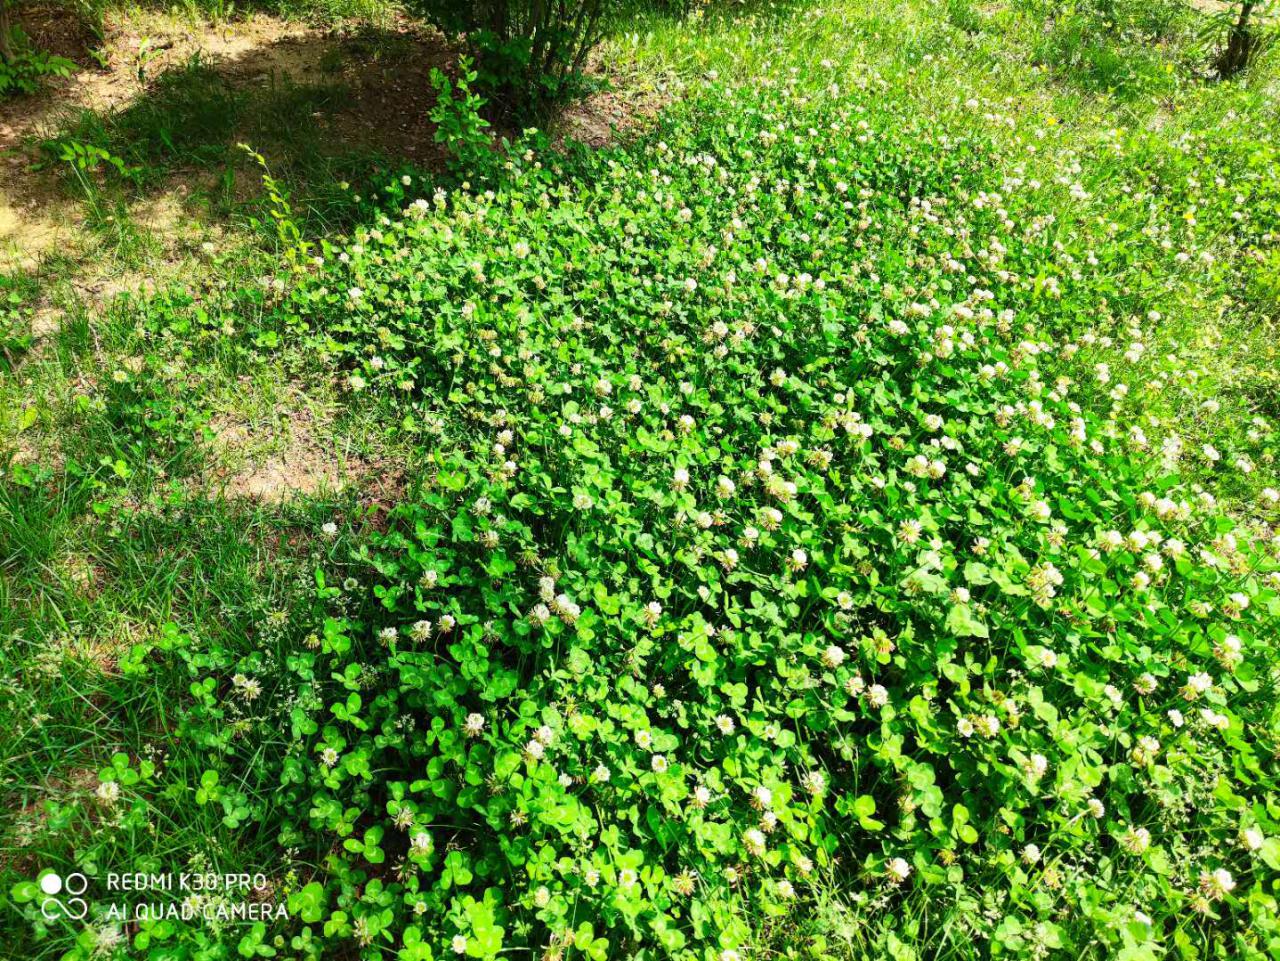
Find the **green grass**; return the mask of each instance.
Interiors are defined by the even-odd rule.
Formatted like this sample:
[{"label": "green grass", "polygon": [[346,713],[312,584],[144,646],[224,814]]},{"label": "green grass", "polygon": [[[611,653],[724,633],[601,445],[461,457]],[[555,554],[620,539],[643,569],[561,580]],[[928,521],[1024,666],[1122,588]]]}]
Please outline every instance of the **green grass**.
[{"label": "green grass", "polygon": [[[46,923],[26,896],[39,870],[262,870],[306,918],[264,930],[175,925],[105,957],[231,957],[270,946],[287,957],[422,957],[402,936],[419,928],[439,959],[461,932],[484,957],[498,925],[511,952],[541,953],[552,936],[594,925],[566,955],[744,958],[1257,957],[1276,952],[1275,851],[1243,852],[1242,827],[1275,837],[1274,589],[1267,587],[1280,410],[1276,55],[1230,85],[1207,82],[1194,20],[1165,4],[1127,4],[1055,19],[1036,3],[841,3],[714,5],[690,18],[640,10],[621,23],[604,51],[619,96],[659,86],[677,98],[655,134],[595,156],[539,154],[545,166],[476,173],[473,189],[383,157],[330,155],[311,116],[341,98],[339,87],[237,88],[200,60],[156,77],[136,103],[79,118],[61,138],[99,146],[138,171],[124,182],[89,180],[98,248],[132,271],[160,273],[161,246],[130,220],[129,207],[184,171],[245,173],[236,140],[265,150],[323,267],[291,270],[266,212],[203,197],[215,217],[256,217],[260,228],[209,254],[188,242],[168,270],[184,289],[102,305],[75,290],[64,262],[5,281],[1,320],[0,468],[0,681],[15,692],[0,738],[0,942],[30,959],[92,957],[105,924]],[[995,408],[1028,400],[1024,385],[979,384],[976,355],[941,371],[882,336],[880,325],[929,293],[947,305],[963,284],[939,265],[955,255],[1058,349],[1038,362],[1046,382],[1070,378],[1047,453],[1030,425],[1031,463],[1007,461]],[[1082,546],[1107,527],[1154,526],[1137,495],[1218,498],[1184,539],[1211,550],[1230,527],[1253,567],[1238,579],[1255,603],[1239,623],[1189,617],[1171,583],[1155,616],[1130,599],[1122,556],[1104,571],[1056,548],[1016,507],[1024,474]],[[625,736],[599,735],[616,791],[578,805],[518,754],[543,720],[568,740],[568,697],[624,729],[642,708],[678,764],[720,771],[731,852],[722,857],[652,796],[679,792]],[[838,390],[904,450],[844,451],[834,476],[779,459],[804,492],[765,552],[661,519],[718,505],[710,486],[720,473],[740,478],[732,531],[747,523],[758,447],[794,432],[809,447],[838,446],[807,418]],[[337,408],[314,424],[316,446],[378,466],[349,490],[266,503],[220,497],[215,432],[225,420],[248,427],[245,458],[290,454],[271,424]],[[616,904],[546,860],[512,866],[490,837],[587,863],[592,845],[557,825],[567,815],[670,877],[695,864],[700,874],[695,910],[651,874]],[[1082,601],[1054,618],[985,584],[966,551],[972,504],[994,518],[997,574],[1019,581],[1036,558],[1054,557]],[[812,879],[745,854],[739,839],[760,818],[745,790],[769,782],[777,795],[810,769],[827,771],[826,808],[796,804],[768,847],[817,860]],[[401,892],[366,829],[390,821],[398,781],[410,792],[435,848],[414,869],[423,893]],[[946,498],[901,474],[907,453],[940,456],[917,421],[933,411],[957,421],[982,470],[973,483],[949,452]],[[1232,717],[1231,737],[1179,734],[1162,719],[1186,673],[1203,665],[1218,683],[1208,703]],[[927,718],[1001,710],[990,691],[1022,701],[1022,723],[985,756]],[[827,157],[852,184],[872,188],[871,227],[771,189],[783,178],[825,198]],[[623,438],[575,415],[629,399],[624,371],[644,376],[645,431]],[[700,586],[768,649],[698,646]],[[544,573],[585,609],[585,631],[552,618],[544,641],[527,624]],[[956,582],[971,569],[986,639],[931,587],[902,586],[923,569]],[[1125,689],[1147,668],[1161,675],[1159,710],[1127,703],[1109,735],[1102,675]],[[890,544],[908,505],[935,518],[944,566]],[[839,683],[819,699],[787,665],[817,663],[829,640],[848,648]],[[750,269],[757,254],[788,274],[830,272],[827,294],[781,295]],[[763,328],[739,367],[714,356],[705,330],[750,319]],[[1008,753],[1049,755],[1054,803],[1020,793]],[[1000,284],[955,228],[1003,238],[1020,281]],[[1192,911],[1199,869],[1229,865],[1239,887],[1208,916]],[[1102,764],[1105,821],[1071,820],[1080,769]],[[852,669],[886,685],[898,713],[885,719],[840,692]],[[509,498],[491,445],[512,416],[523,498]],[[1071,452],[1069,401],[1122,455]],[[718,742],[694,738],[721,711],[737,717],[739,774]],[[462,622],[450,641],[412,647],[409,625],[450,612]],[[1227,628],[1246,637],[1245,669],[1219,672],[1210,650]],[[473,543],[495,510],[512,518],[510,559]],[[820,131],[801,146],[744,143],[772,121]],[[468,763],[508,787],[477,802],[456,800]],[[1022,331],[984,329],[980,361],[1008,360]],[[1234,574],[1178,571],[1220,609]],[[449,205],[405,226],[399,210],[441,184]],[[1128,759],[1137,733],[1156,733],[1165,752],[1155,770]],[[1146,824],[1159,859],[1125,856],[1115,838]],[[736,292],[700,260],[711,245],[740,262]],[[797,745],[765,743],[759,725],[772,716],[801,730]],[[744,560],[735,574],[694,558],[709,550],[735,543]],[[850,621],[822,613],[847,580],[860,605]],[[305,7],[291,17],[375,16],[382,7]],[[1187,449],[1175,477],[1156,455],[1173,432]],[[1079,674],[1046,675],[1033,658],[1050,646]],[[63,312],[57,333],[27,337],[36,309]],[[488,718],[483,740],[450,739],[474,710]],[[692,471],[696,505],[671,488],[677,459]],[[719,160],[722,181],[656,147]],[[998,190],[1016,230],[972,200]],[[533,826],[507,831],[517,799],[533,799]],[[885,880],[890,858],[903,855],[913,875],[901,888]],[[318,751],[338,743],[352,767],[323,768]],[[929,197],[941,222],[913,220],[911,199]],[[416,587],[433,564],[447,581],[437,597]],[[757,205],[736,205],[753,173],[765,178]],[[695,445],[673,425],[684,404],[696,418]],[[964,841],[955,805],[963,803],[981,841]],[[807,549],[809,576],[786,570],[793,547]],[[341,718],[355,692],[368,730]],[[730,701],[736,683],[757,692],[741,713]],[[745,883],[724,882],[727,864],[751,864]],[[255,699],[237,693],[236,674],[263,684]],[[233,19],[232,8],[199,6],[191,16]],[[890,499],[863,483],[874,473],[890,477]],[[642,607],[658,596],[665,613],[654,629]],[[1026,842],[1044,849],[1035,869],[1020,862]],[[803,892],[794,905],[777,893],[784,877]],[[389,863],[408,847],[387,829]],[[878,139],[855,140],[860,117]],[[1019,231],[1044,217],[1039,240]]]}]

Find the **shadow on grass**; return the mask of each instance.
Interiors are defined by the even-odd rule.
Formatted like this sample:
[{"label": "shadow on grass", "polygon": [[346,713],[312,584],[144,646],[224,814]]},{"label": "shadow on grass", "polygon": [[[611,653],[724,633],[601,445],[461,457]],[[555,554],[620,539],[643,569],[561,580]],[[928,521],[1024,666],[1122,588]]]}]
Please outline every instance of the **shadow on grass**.
[{"label": "shadow on grass", "polygon": [[197,51],[147,82],[136,96],[122,104],[67,112],[40,145],[44,175],[61,181],[72,194],[86,198],[90,211],[116,223],[125,207],[177,189],[185,212],[220,218],[232,216],[261,196],[261,171],[237,145],[246,143],[265,157],[273,175],[304,203],[334,193],[339,182],[377,168],[407,164],[430,169],[440,160],[429,115],[435,97],[428,78],[433,67],[450,69],[456,56],[441,40],[415,30],[366,27],[351,35],[305,34],[280,37],[262,45],[220,52]]}]

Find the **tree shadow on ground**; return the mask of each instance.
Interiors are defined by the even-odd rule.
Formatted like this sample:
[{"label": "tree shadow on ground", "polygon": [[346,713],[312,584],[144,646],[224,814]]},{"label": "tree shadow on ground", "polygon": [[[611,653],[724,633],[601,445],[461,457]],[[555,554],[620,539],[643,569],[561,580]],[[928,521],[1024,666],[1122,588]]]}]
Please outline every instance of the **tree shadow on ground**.
[{"label": "tree shadow on ground", "polygon": [[[29,247],[43,235],[39,225],[83,221],[86,206],[96,211],[106,199],[114,215],[167,194],[178,196],[185,214],[223,220],[261,193],[261,172],[237,146],[245,142],[265,157],[274,175],[302,198],[379,166],[409,164],[430,169],[441,159],[429,115],[435,96],[429,80],[433,68],[453,71],[457,54],[440,35],[411,22],[339,32],[256,17],[237,25],[115,46],[115,58],[131,62],[106,69],[85,69],[72,80],[35,97],[0,104],[0,247],[8,240]],[[52,228],[45,239],[55,248],[62,240]]]},{"label": "tree shadow on ground", "polygon": [[[263,201],[262,171],[238,145],[246,144],[265,157],[272,175],[286,187],[309,225],[321,230],[344,226],[355,210],[338,185],[369,183],[389,171],[439,169],[444,159],[429,115],[436,98],[429,78],[435,67],[455,76],[460,49],[422,22],[398,15],[385,24],[326,28],[254,13],[236,21],[199,25],[191,19],[131,18],[98,35],[65,25],[61,33],[32,31],[47,47],[82,64],[80,72],[37,95],[0,103],[0,271],[16,264],[25,269],[85,238],[85,226],[121,250],[120,236],[162,245],[183,227],[243,222]],[[657,91],[619,95],[600,82],[590,96],[566,108],[553,123],[554,133],[598,147],[655,115],[666,97]],[[590,71],[602,76],[609,72],[597,56]]]}]

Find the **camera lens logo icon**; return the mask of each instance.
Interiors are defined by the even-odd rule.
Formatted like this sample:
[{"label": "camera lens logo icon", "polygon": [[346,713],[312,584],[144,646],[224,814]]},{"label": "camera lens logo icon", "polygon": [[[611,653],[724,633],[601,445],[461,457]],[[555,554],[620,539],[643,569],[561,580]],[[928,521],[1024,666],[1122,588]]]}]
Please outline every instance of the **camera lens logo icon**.
[{"label": "camera lens logo icon", "polygon": [[52,872],[41,877],[38,885],[45,896],[41,903],[41,912],[46,920],[55,920],[61,917],[77,920],[85,918],[88,912],[87,902],[80,896],[87,890],[88,880],[84,874],[77,872],[68,875],[64,878]]}]

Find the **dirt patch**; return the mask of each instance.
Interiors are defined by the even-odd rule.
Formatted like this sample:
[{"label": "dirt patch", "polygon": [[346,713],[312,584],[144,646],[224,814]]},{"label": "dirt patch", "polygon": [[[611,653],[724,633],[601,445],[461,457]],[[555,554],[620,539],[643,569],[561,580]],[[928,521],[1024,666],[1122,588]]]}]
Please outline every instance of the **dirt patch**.
[{"label": "dirt patch", "polygon": [[332,427],[336,409],[307,396],[301,388],[293,387],[265,412],[228,411],[214,416],[210,424],[211,439],[208,444],[211,466],[199,482],[210,493],[233,499],[246,499],[264,503],[281,503],[298,497],[337,492],[373,474],[375,465],[354,454],[337,449]]},{"label": "dirt patch", "polygon": [[348,465],[332,461],[319,448],[309,445],[305,440],[295,445],[285,454],[271,456],[259,463],[232,473],[224,478],[222,493],[230,499],[249,499],[265,503],[279,503],[298,497],[338,491],[344,486],[344,475],[351,466],[360,474],[366,473],[365,464]]},{"label": "dirt patch", "polygon": [[67,204],[55,201],[47,205],[41,204],[28,197],[21,201],[5,185],[4,174],[0,171],[0,271],[35,269],[43,255],[65,248],[75,237],[74,215]]},{"label": "dirt patch", "polygon": [[557,141],[569,139],[597,148],[608,146],[640,131],[651,124],[663,107],[675,99],[672,84],[653,77],[647,82],[626,82],[626,95],[610,88],[612,81],[608,67],[599,54],[593,54],[587,65],[587,79],[603,88],[565,107],[550,125],[550,132]]},{"label": "dirt patch", "polygon": [[[105,675],[118,675],[120,658],[136,644],[145,640],[151,631],[142,625],[126,620],[105,631],[101,628],[86,635],[68,636],[63,639],[61,647],[63,656],[86,664]],[[64,559],[62,573],[70,578],[86,596],[92,596],[97,584],[104,575],[94,564],[91,558],[73,556]]]},{"label": "dirt patch", "polygon": [[76,296],[86,303],[100,310],[111,305],[116,298],[125,295],[147,297],[154,294],[158,286],[152,272],[146,274],[135,271],[122,271],[107,279],[91,276],[72,280],[70,285]]},{"label": "dirt patch", "polygon": [[[434,67],[451,70],[457,56],[440,34],[404,18],[385,28],[325,29],[258,14],[229,24],[197,26],[176,18],[139,12],[106,19],[101,43],[88,32],[54,28],[68,16],[38,7],[23,13],[24,26],[40,46],[76,61],[81,68],[69,78],[50,80],[39,94],[0,101],[0,270],[34,269],[44,257],[85,246],[84,207],[74,189],[54,168],[61,163],[39,149],[40,142],[58,134],[88,111],[102,116],[129,108],[148,94],[157,78],[196,59],[223,79],[234,95],[262,102],[293,89],[326,91],[310,114],[322,152],[375,151],[427,165],[440,159],[428,113],[435,100],[428,76]],[[192,220],[191,198],[209,187],[211,169],[181,168],[161,188],[150,190],[148,201],[130,205],[130,217],[146,235],[168,243],[176,225]],[[256,175],[235,178],[257,195],[261,183]],[[298,159],[272,156],[271,144],[259,144],[273,161]],[[223,147],[248,138],[238,129]],[[266,121],[267,140],[275,125]]]},{"label": "dirt patch", "polygon": [[117,22],[107,21],[104,39],[95,56],[76,56],[82,67],[68,79],[50,81],[41,93],[0,103],[0,151],[16,151],[32,138],[52,135],[65,120],[83,110],[106,111],[121,108],[138,98],[157,77],[196,58],[238,88],[287,81],[301,85],[341,83],[349,92],[335,113],[357,127],[378,132],[375,143],[417,142],[429,122],[426,115],[435,98],[428,79],[432,67],[449,67],[457,56],[439,33],[402,17],[387,29],[323,29],[260,14],[225,25],[196,27],[178,20],[139,16]]},{"label": "dirt patch", "polygon": [[596,148],[608,146],[643,129],[652,122],[667,100],[659,95],[636,102],[611,91],[601,91],[567,107],[557,118],[552,127],[552,135],[558,139],[571,139]]},{"label": "dirt patch", "polygon": [[61,326],[64,314],[61,310],[50,307],[44,307],[39,309],[32,315],[30,329],[32,336],[37,339],[44,339],[57,333]]}]

